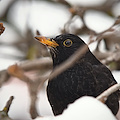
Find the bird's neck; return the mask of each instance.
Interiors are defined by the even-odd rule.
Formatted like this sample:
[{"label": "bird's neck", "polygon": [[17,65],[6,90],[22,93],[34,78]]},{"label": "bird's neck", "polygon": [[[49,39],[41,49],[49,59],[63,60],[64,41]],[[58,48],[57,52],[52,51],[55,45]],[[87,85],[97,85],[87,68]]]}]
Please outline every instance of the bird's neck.
[{"label": "bird's neck", "polygon": [[[100,64],[99,60],[98,62],[94,62],[96,61],[96,57],[92,54],[90,50],[88,50],[85,54],[80,57],[81,58],[77,60],[75,64],[82,64],[84,61],[84,63],[87,62],[91,62],[89,63],[94,64],[97,63],[95,64]],[[54,68],[67,60],[67,58],[65,59],[62,58],[58,56],[55,57],[57,58],[53,58],[53,68]],[[63,57],[65,58],[65,56]],[[69,59],[70,58],[68,58],[68,59]],[[90,59],[91,58],[93,59]]]},{"label": "bird's neck", "polygon": [[[57,58],[53,58],[53,68],[54,68],[59,65],[63,63],[64,62],[66,62],[66,60],[70,59],[68,58],[65,59],[65,55],[64,58],[62,58],[58,56],[55,57]],[[77,64],[83,62],[84,57],[85,59],[86,53],[85,55],[81,55],[83,56],[79,58],[81,59],[76,60],[76,62],[72,64]]]}]

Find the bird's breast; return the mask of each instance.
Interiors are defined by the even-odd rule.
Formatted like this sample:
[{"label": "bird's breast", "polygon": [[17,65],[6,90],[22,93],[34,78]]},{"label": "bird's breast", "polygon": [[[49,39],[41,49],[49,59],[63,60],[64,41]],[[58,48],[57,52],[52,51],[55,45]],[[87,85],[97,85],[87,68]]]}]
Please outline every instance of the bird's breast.
[{"label": "bird's breast", "polygon": [[94,94],[95,96],[95,90],[96,92],[95,88],[96,82],[94,82],[94,79],[88,68],[82,64],[83,65],[79,64],[78,64],[76,65],[75,66],[70,68],[64,72],[59,75],[51,81],[48,84],[48,88],[52,88],[49,90],[54,93],[55,90],[57,92],[55,93],[62,95],[60,96],[68,97],[68,99],[71,99],[71,97],[76,98],[78,98],[84,95],[88,95],[88,94],[93,96]]}]

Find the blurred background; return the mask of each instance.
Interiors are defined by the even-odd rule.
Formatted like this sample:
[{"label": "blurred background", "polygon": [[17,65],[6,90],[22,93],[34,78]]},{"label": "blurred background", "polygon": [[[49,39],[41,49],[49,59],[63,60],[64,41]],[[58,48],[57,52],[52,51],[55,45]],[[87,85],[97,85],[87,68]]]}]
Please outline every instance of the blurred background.
[{"label": "blurred background", "polygon": [[[71,33],[79,35],[83,40],[87,43],[91,41],[96,41],[89,45],[91,50],[95,55],[97,57],[111,69],[115,78],[119,82],[120,80],[119,73],[120,65],[119,63],[120,59],[120,51],[119,47],[120,39],[120,27],[119,23],[120,23],[119,17],[120,13],[120,1],[118,0],[57,0],[0,0],[0,23],[3,23],[5,29],[4,33],[0,37],[0,71],[7,70],[8,66],[28,60],[40,59],[44,57],[50,57],[49,53],[45,46],[37,42],[34,38],[37,35],[41,35],[49,37],[54,37],[62,33]],[[29,92],[26,83],[23,82],[16,78],[11,77],[8,81],[1,85],[0,92],[0,109],[1,111],[7,101],[11,95],[15,96],[15,100],[14,100],[10,110],[9,115],[12,119],[19,120],[30,120],[29,108],[30,102]],[[44,88],[41,93],[38,93],[37,108],[38,112],[43,116],[52,115],[51,109],[47,100]],[[110,59],[113,54],[114,57]],[[28,73],[28,77],[29,75],[32,73]]]}]

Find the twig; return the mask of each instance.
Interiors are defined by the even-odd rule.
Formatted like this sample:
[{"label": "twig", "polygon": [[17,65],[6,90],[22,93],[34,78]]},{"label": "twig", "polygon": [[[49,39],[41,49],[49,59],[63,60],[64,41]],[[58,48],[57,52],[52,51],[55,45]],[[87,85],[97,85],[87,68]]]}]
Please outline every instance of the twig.
[{"label": "twig", "polygon": [[[76,15],[80,17],[83,23],[83,26],[79,29],[74,30],[74,34],[82,34],[86,33],[88,34],[92,32],[96,35],[97,35],[97,33],[88,27],[87,26],[85,21],[84,20],[84,16],[86,12],[87,11],[92,10],[101,11],[107,13],[109,15],[114,17],[113,13],[111,11],[113,10],[111,10],[114,4],[120,1],[118,0],[106,0],[104,3],[97,6],[93,5],[94,6],[89,6],[75,5],[77,6],[70,4],[72,5],[68,5],[70,3],[65,4],[67,3],[62,2],[62,1],[66,1],[65,0],[57,0],[57,2],[60,2],[61,1],[62,5],[63,4],[68,6],[69,8],[69,10],[71,14],[72,18]],[[63,28],[62,33],[67,33],[69,32],[64,26],[64,30]],[[69,22],[70,24],[70,20],[65,24],[70,25]],[[69,26],[66,27],[69,28]],[[117,21],[116,23],[118,24]]]},{"label": "twig", "polygon": [[12,66],[8,67],[7,72],[11,75],[20,79],[25,82],[29,84],[29,83],[33,81],[25,75],[23,70],[16,64],[14,65],[10,65]]},{"label": "twig", "polygon": [[[29,90],[31,101],[30,106],[30,110],[31,118],[33,118],[33,119],[37,117],[38,116],[39,116],[36,108],[37,94],[40,86],[44,84],[43,83],[40,78],[39,80],[38,78],[34,80],[32,79],[31,79],[25,75],[23,70],[22,67],[21,67],[16,64],[11,66],[7,69],[7,70],[9,74],[13,76],[18,78],[26,83],[27,83],[28,88]],[[47,77],[48,79],[48,76]]]},{"label": "twig", "polygon": [[11,96],[6,104],[6,105],[3,110],[5,113],[8,113],[11,105],[14,98],[15,97]]},{"label": "twig", "polygon": [[[99,50],[99,45],[102,39],[107,38],[111,37],[110,38],[112,37],[110,36],[116,36],[115,31],[116,32],[114,27],[119,24],[120,24],[120,16],[118,16],[115,21],[113,25],[111,27],[104,31],[95,35],[98,37],[96,37],[96,41],[98,41],[96,48],[96,50]],[[113,38],[115,39],[115,37]],[[116,37],[116,38],[117,38],[118,37]],[[116,40],[114,40],[114,41],[115,41]]]},{"label": "twig", "polygon": [[29,60],[25,61],[19,63],[19,65],[23,70],[27,71],[30,70],[28,71],[33,70],[38,70],[46,68],[47,69],[51,69],[52,67],[52,59],[49,57],[44,57],[42,58],[33,60]]},{"label": "twig", "polygon": [[1,112],[0,110],[0,120],[12,120],[8,115],[9,110],[11,105],[14,98],[15,97],[11,96],[5,106]]},{"label": "twig", "polygon": [[7,82],[10,76],[9,75],[6,70],[2,70],[1,72],[0,70],[0,87],[6,82]]},{"label": "twig", "polygon": [[[40,86],[44,84],[41,83],[41,79],[43,79],[39,77],[39,80],[37,77],[37,80],[33,80],[28,77],[24,74],[24,70],[26,71],[42,69],[42,70],[44,69],[48,70],[52,69],[52,62],[51,58],[45,57],[47,58],[36,59],[38,60],[32,60],[26,61],[19,63],[19,67],[17,64],[15,65],[10,66],[7,70],[6,72],[6,70],[0,71],[0,85],[2,86],[3,83],[6,82],[6,78],[8,81],[8,77],[6,77],[10,75],[9,74],[13,76],[18,78],[26,83],[27,83],[30,94],[31,100],[30,111],[32,119],[33,118],[37,117],[38,115],[36,108],[36,104],[35,104],[37,100],[37,93],[39,89]],[[48,74],[47,77],[48,79]]]},{"label": "twig", "polygon": [[40,82],[39,83],[33,82],[34,83],[28,86],[30,94],[31,101],[30,106],[30,110],[29,111],[31,115],[31,118],[34,119],[38,116],[42,116],[38,114],[36,107],[37,96],[38,92],[37,94],[38,90],[38,89]]},{"label": "twig", "polygon": [[118,84],[116,84],[112,86],[106,90],[97,97],[95,98],[103,102],[104,101],[106,101],[108,97],[109,96],[113,93],[120,89],[120,83]]},{"label": "twig", "polygon": [[31,116],[33,119],[37,117],[38,115],[35,105],[37,98],[37,93],[40,82],[36,84],[36,81],[34,81],[25,75],[23,70],[16,64],[11,66],[7,69],[7,70],[10,75],[14,75],[13,76],[18,78],[26,83],[27,83],[30,94],[31,100],[30,108],[30,112]]},{"label": "twig", "polygon": [[[51,70],[52,68],[52,59],[49,57],[44,57],[44,58],[33,60],[31,60],[23,61],[18,64],[20,68],[24,71],[37,70],[41,70],[39,69],[44,70]],[[10,76],[7,71],[8,70],[1,70],[0,73],[0,87],[6,82],[8,81]],[[40,81],[40,78],[38,75],[39,79]]]},{"label": "twig", "polygon": [[55,1],[63,4],[69,7],[71,7],[71,4],[65,0],[57,0]]},{"label": "twig", "polygon": [[116,62],[120,61],[120,50],[116,50],[118,51],[112,52],[109,56],[105,56],[107,57],[100,61],[103,62],[101,63],[108,65],[110,63],[115,61]]},{"label": "twig", "polygon": [[81,58],[83,54],[88,50],[88,46],[87,45],[83,45],[85,46],[80,47],[73,55],[64,62],[55,68],[51,74],[49,78],[49,80],[50,80],[57,76],[66,70],[74,65],[79,58],[80,60],[80,56]]},{"label": "twig", "polygon": [[9,11],[11,8],[15,3],[16,2],[18,2],[16,0],[13,0],[9,1],[9,3],[6,8],[3,14],[1,14],[1,20],[7,21],[8,19],[7,20],[7,16],[9,12]]}]

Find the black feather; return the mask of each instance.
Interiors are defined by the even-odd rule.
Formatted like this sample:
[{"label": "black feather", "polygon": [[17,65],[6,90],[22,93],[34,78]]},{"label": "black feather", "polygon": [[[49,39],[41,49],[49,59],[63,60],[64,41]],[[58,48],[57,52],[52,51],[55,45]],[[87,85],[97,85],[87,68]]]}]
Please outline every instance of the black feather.
[{"label": "black feather", "polygon": [[[72,103],[77,99],[83,96],[92,96],[96,97],[99,95],[108,88],[113,85],[117,83],[114,78],[110,70],[105,66],[93,55],[89,49],[88,50],[80,59],[78,60],[74,66],[68,69],[64,72],[62,73],[52,80],[48,82],[47,91],[48,99],[52,108],[54,115],[57,115],[62,113],[64,109],[66,109],[68,105],[68,104]],[[81,46],[85,45],[84,41],[82,39],[75,35],[69,34],[63,34],[65,35],[60,35],[55,38],[52,38],[60,45],[56,48],[55,48],[57,51],[55,56],[53,55],[52,54],[53,63],[53,67],[55,67],[60,64],[67,59]],[[119,107],[119,91],[116,92],[109,96],[106,102],[106,105],[110,108],[114,115],[116,115],[118,111]],[[67,39],[68,39],[72,40],[73,44],[72,45],[68,47],[64,46],[63,42],[66,40]]]}]

